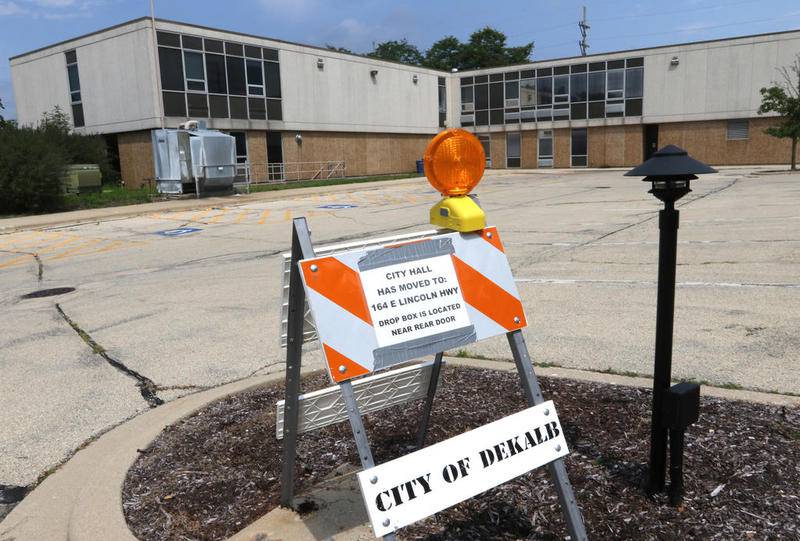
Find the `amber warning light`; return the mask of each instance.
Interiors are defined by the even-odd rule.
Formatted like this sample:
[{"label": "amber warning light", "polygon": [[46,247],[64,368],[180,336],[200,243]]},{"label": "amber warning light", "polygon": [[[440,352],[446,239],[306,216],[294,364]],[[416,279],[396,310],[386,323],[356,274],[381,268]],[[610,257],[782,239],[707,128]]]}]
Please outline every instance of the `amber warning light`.
[{"label": "amber warning light", "polygon": [[445,197],[430,210],[430,220],[433,225],[457,231],[466,232],[478,230],[485,227],[485,216],[475,197],[468,194],[477,185],[483,174],[485,166],[485,155],[482,145],[474,135],[462,129],[449,129],[438,134],[429,144],[424,155],[424,172],[431,185]]}]

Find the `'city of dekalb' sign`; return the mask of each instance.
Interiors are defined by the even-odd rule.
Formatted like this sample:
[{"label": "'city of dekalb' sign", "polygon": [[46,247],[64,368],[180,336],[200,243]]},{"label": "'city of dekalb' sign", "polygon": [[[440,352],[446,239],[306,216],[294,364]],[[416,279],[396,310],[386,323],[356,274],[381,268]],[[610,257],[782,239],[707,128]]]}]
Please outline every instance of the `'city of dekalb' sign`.
[{"label": "'city of dekalb' sign", "polygon": [[357,476],[376,537],[381,536],[433,514],[568,454],[567,444],[552,401],[548,401],[426,448],[361,472]]}]

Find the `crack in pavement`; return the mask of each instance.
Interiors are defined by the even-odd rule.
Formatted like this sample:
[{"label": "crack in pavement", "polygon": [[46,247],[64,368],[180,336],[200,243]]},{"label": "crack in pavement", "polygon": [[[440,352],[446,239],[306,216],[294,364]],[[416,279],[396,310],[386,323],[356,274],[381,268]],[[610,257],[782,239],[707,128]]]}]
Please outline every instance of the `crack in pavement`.
[{"label": "crack in pavement", "polygon": [[0,250],[0,252],[5,253],[17,254],[24,255],[28,255],[34,258],[38,266],[37,277],[37,281],[41,282],[43,278],[43,274],[44,268],[43,263],[38,253],[32,252],[21,251],[9,250]]},{"label": "crack in pavement", "polygon": [[102,357],[106,362],[119,371],[136,380],[141,395],[151,408],[164,404],[163,400],[157,396],[158,387],[153,381],[110,356],[105,349],[99,344],[73,320],[65,313],[60,304],[56,303],[55,306],[59,314],[82,339],[91,348],[94,353]]}]

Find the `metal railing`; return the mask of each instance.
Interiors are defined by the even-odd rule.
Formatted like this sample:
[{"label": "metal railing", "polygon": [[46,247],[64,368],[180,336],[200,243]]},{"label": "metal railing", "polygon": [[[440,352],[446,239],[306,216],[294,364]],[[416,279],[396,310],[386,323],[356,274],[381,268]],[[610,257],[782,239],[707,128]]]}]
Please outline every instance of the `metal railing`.
[{"label": "metal railing", "polygon": [[260,184],[306,180],[312,180],[336,178],[343,178],[346,174],[346,162],[342,160],[333,160],[331,161],[297,162],[254,163],[248,162],[237,164],[236,171],[236,184]]}]

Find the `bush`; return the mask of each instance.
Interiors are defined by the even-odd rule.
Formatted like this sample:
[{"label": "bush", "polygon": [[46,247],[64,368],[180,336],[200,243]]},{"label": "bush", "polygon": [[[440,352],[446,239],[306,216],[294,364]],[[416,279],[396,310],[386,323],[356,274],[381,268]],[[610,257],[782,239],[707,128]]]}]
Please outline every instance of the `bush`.
[{"label": "bush", "polygon": [[57,106],[52,112],[46,113],[36,128],[20,127],[13,122],[0,121],[0,213],[32,213],[53,211],[65,208],[66,200],[62,190],[60,178],[65,167],[70,164],[98,164],[105,183],[117,183],[120,175],[111,167],[105,139],[98,135],[83,135],[72,133],[68,116]]}]

